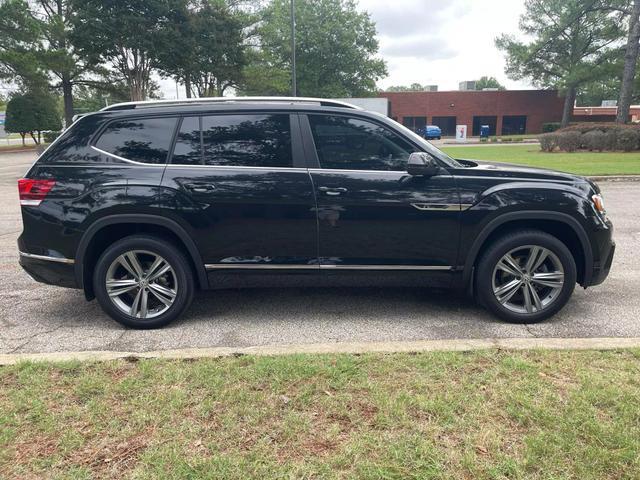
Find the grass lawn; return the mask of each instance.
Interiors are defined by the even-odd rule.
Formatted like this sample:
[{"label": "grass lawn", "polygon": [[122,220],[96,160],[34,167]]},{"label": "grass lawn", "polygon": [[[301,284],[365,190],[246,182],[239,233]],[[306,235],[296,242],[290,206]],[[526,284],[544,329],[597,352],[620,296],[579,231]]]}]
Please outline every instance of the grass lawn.
[{"label": "grass lawn", "polygon": [[511,145],[507,146],[473,146],[467,147],[445,146],[441,149],[454,158],[461,158],[505,162],[552,169],[584,175],[640,174],[640,152],[625,153],[621,152],[585,152],[565,153],[559,152],[549,153],[541,152],[538,145]]},{"label": "grass lawn", "polygon": [[362,355],[306,355],[271,357],[246,356],[185,361],[152,360],[97,363],[25,363],[0,369],[0,478],[211,478],[305,478],[466,479],[511,478],[640,479],[640,350],[563,352],[555,351],[493,351],[466,353],[374,354]]}]

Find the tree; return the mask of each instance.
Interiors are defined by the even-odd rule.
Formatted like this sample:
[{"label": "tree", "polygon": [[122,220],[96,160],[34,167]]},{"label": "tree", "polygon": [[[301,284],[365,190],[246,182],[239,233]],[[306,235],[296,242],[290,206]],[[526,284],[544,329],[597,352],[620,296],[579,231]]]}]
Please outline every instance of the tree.
[{"label": "tree", "polygon": [[619,52],[613,48],[614,43],[620,39],[619,17],[609,11],[593,8],[599,0],[526,0],[526,11],[520,19],[520,30],[533,40],[527,44],[508,35],[503,35],[496,39],[496,46],[506,53],[507,61],[506,72],[510,78],[518,80],[527,78],[536,85],[545,88],[558,88],[565,96],[561,126],[566,126],[570,120],[577,92],[579,87],[593,80],[604,77]]},{"label": "tree", "polygon": [[94,63],[111,65],[129,87],[131,101],[144,100],[148,97],[151,85],[150,77],[159,48],[165,48],[162,42],[166,37],[164,32],[172,23],[174,14],[182,2],[174,0],[69,0],[73,6],[73,28],[72,37],[82,53]]},{"label": "tree", "polygon": [[71,122],[73,115],[73,89],[75,85],[92,82],[88,75],[103,71],[94,63],[88,62],[84,56],[78,54],[78,50],[70,38],[72,9],[71,0],[8,0],[0,6],[0,77],[9,78],[28,90],[43,90],[49,88],[61,91],[63,96],[65,121],[68,126]]},{"label": "tree", "polygon": [[410,86],[390,86],[384,91],[389,92],[416,92],[427,91],[428,86],[413,82]]},{"label": "tree", "polygon": [[506,90],[506,87],[499,83],[499,81],[494,77],[483,76],[477,80],[475,86],[476,90],[491,89]]},{"label": "tree", "polygon": [[633,93],[634,85],[640,42],[640,0],[634,0],[631,9],[626,11],[629,13],[627,43],[625,49],[624,64],[620,86],[620,90],[616,120],[617,123],[626,123],[628,119]]},{"label": "tree", "polygon": [[[376,81],[387,74],[385,62],[377,57],[378,49],[375,26],[368,13],[357,11],[355,0],[297,0],[295,4],[296,28],[297,94],[305,96],[332,97],[365,96],[374,94]],[[257,47],[250,54],[250,60],[245,72],[245,77],[241,90],[247,94],[286,94],[291,91],[290,76],[291,48],[290,15],[290,0],[274,0],[261,11],[261,22],[257,30]]]},{"label": "tree", "polygon": [[176,11],[174,19],[169,28],[165,29],[162,41],[162,48],[158,48],[158,57],[156,65],[163,73],[185,84],[188,98],[194,91],[200,96],[222,96],[227,88],[237,86],[242,78],[242,70],[246,63],[242,15],[236,15],[224,1],[194,0]]},{"label": "tree", "polygon": [[[40,144],[40,135],[42,131],[51,130],[58,131],[62,129],[62,125],[55,98],[45,93],[37,92],[32,92],[22,95],[16,95],[8,102],[6,111],[5,124],[5,130],[10,133],[20,133],[24,146],[26,134],[30,134],[36,144]],[[38,132],[37,139],[33,132]]]}]

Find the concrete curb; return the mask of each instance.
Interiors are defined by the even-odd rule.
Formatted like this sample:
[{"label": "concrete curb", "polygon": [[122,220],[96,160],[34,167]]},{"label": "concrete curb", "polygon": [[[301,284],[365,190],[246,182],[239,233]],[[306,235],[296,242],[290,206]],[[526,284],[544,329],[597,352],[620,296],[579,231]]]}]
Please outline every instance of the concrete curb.
[{"label": "concrete curb", "polygon": [[405,342],[375,342],[329,343],[286,345],[241,347],[186,348],[182,349],[140,352],[95,351],[11,354],[0,354],[0,365],[11,365],[25,361],[38,361],[55,362],[76,360],[81,361],[106,361],[127,358],[191,359],[243,355],[259,355],[264,356],[302,354],[334,354],[343,353],[347,354],[444,351],[468,351],[488,349],[522,350],[531,349],[572,350],[606,350],[628,348],[640,348],[640,338],[530,338],[429,340]]},{"label": "concrete curb", "polygon": [[636,182],[640,181],[640,175],[610,175],[606,176],[589,176],[588,178],[594,181],[599,182],[607,181],[610,182]]}]

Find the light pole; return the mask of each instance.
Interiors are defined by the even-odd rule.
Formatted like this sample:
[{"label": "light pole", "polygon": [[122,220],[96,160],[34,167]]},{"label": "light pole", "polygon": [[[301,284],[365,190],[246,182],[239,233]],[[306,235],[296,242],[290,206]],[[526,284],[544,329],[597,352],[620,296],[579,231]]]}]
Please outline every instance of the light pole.
[{"label": "light pole", "polygon": [[295,97],[297,96],[296,68],[296,54],[295,31],[295,21],[294,0],[290,0],[291,12],[291,45],[292,55],[291,59],[292,63],[292,69],[291,73],[292,77],[292,96]]}]

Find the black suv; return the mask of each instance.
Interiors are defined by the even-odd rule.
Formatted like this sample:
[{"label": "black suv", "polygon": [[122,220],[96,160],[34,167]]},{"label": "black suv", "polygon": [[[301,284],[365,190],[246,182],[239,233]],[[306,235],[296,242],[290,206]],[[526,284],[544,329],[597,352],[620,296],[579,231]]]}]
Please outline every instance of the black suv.
[{"label": "black suv", "polygon": [[223,98],[117,104],[81,118],[47,149],[19,183],[24,230],[19,239],[20,264],[38,282],[83,289],[88,300],[96,297],[105,311],[116,320],[131,327],[150,328],[165,325],[187,310],[196,289],[268,285],[417,285],[468,289],[487,308],[506,321],[528,323],[546,319],[565,306],[577,282],[584,287],[600,284],[608,275],[614,251],[612,232],[597,185],[585,178],[563,173],[509,165],[453,159],[391,119],[339,102],[318,99],[254,98]]}]

